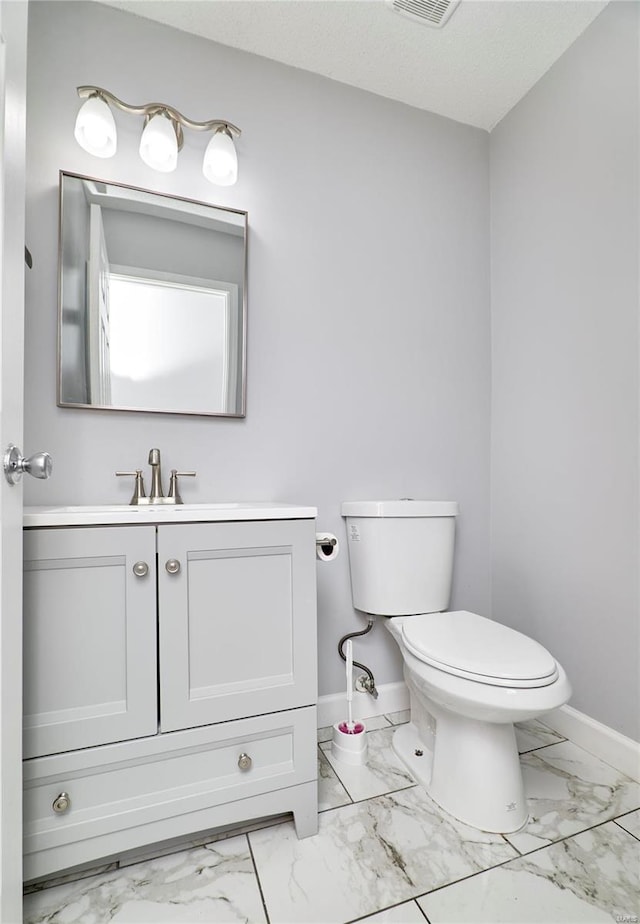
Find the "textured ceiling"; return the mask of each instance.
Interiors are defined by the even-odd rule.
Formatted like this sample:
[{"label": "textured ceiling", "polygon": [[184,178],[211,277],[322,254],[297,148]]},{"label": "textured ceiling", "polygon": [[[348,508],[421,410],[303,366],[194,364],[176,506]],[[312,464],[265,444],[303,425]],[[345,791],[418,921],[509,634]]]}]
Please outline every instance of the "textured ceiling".
[{"label": "textured ceiling", "polygon": [[392,11],[383,0],[107,0],[107,4],[206,38],[340,81],[489,131],[513,107],[608,4],[594,0],[463,0],[446,25],[439,30],[410,20]]}]

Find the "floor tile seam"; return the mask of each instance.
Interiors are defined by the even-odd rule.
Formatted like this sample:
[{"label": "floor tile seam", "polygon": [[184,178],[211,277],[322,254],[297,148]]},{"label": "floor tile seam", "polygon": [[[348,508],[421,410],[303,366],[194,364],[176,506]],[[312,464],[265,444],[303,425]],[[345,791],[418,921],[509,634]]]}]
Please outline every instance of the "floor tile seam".
[{"label": "floor tile seam", "polygon": [[[354,804],[354,800],[331,763],[326,757],[319,744],[318,745],[318,749],[325,758],[337,781],[340,786],[349,800],[349,804]],[[322,810],[318,809],[318,814],[322,814],[335,808],[345,807],[343,806],[334,806]],[[318,783],[320,782],[320,778],[318,778]]]},{"label": "floor tile seam", "polygon": [[350,805],[356,804],[349,794],[344,788],[344,786],[342,786],[346,796],[349,801],[343,803],[339,805],[332,806],[328,806],[327,808],[318,809],[318,815],[323,815],[330,811],[340,808],[344,808]]},{"label": "floor tile seam", "polygon": [[331,811],[337,808],[343,808],[353,804],[351,801],[350,802],[346,802],[341,805],[335,806],[330,806],[326,808],[318,810],[318,815],[323,815],[330,811]]},{"label": "floor tile seam", "polygon": [[[557,844],[569,841],[588,830],[592,830],[610,823],[613,819],[609,819],[587,829],[535,849],[524,855],[518,856],[473,873],[437,887],[414,897],[413,899],[418,905],[422,912],[422,909],[419,903],[419,899],[424,898],[444,889],[457,885],[465,881],[507,866],[512,863],[523,858],[527,858],[533,854],[549,849]],[[620,828],[627,833],[632,833]]]},{"label": "floor tile seam", "polygon": [[[589,831],[599,828],[616,821],[616,818],[608,818],[572,833],[559,838],[548,843],[534,848],[524,853],[520,852],[520,857],[516,857],[511,859],[527,858],[534,854],[573,839]],[[616,825],[623,831],[638,840],[633,834],[625,829],[620,825]],[[502,835],[507,839],[509,835]],[[513,847],[515,845],[509,844]]]},{"label": "floor tile seam", "polygon": [[[170,852],[170,855],[190,849],[196,849],[199,847],[207,847],[216,843],[236,837],[246,836],[250,833],[255,833],[261,830],[277,826],[293,819],[293,812],[284,812],[276,815],[262,823],[256,823],[255,827],[250,824],[239,823],[238,827],[248,829],[236,831],[231,830],[204,842],[199,843],[192,848],[186,845]],[[158,859],[161,855],[149,859]],[[147,862],[146,859],[140,862]]]},{"label": "floor tile seam", "polygon": [[[588,756],[597,763],[602,764],[613,770],[626,782],[630,782],[640,786],[640,779],[635,778],[624,771],[599,754],[595,753],[584,746],[574,741],[570,738],[563,738],[563,739],[548,745],[541,746],[540,750],[555,747],[566,743],[570,744],[577,749]],[[531,752],[522,752],[525,753],[533,753]]]},{"label": "floor tile seam", "polygon": [[[482,870],[478,870],[468,876],[463,877],[459,880],[455,880],[451,883],[447,883],[446,886],[471,876],[478,875],[491,869],[496,868],[505,864],[521,858],[522,854],[510,843],[506,839],[504,835],[497,835],[503,838],[505,844],[510,849],[515,851],[515,855],[499,863],[493,864]],[[362,805],[368,802],[399,792],[405,792],[410,789],[420,789],[420,784],[410,784],[412,785],[400,789],[387,792],[361,800],[354,801],[349,805]],[[342,806],[338,806],[323,811],[323,815],[333,811],[337,812],[350,806],[344,805]],[[430,892],[436,890],[428,890],[428,891],[396,904],[402,904],[408,900],[415,900],[422,895],[430,894]],[[379,912],[370,912],[365,918]],[[438,888],[442,888],[447,886],[436,887]],[[536,850],[542,849],[544,848],[536,848]],[[391,907],[396,907],[396,905],[392,905]],[[386,910],[385,908],[379,910]]]},{"label": "floor tile seam", "polygon": [[235,832],[231,831],[213,839],[200,842],[194,845],[187,843],[180,845],[176,845],[176,849],[165,853],[153,854],[140,859],[124,861],[120,858],[111,862],[108,869],[104,869],[85,875],[78,875],[77,878],[66,879],[63,874],[61,878],[65,878],[64,882],[57,881],[54,877],[51,884],[43,885],[37,888],[31,889],[23,887],[23,896],[32,894],[65,885],[70,885],[77,882],[88,881],[111,872],[122,871],[139,864],[150,863],[168,856],[172,856],[190,850],[205,848],[222,841],[244,836],[274,827],[292,820],[292,818],[285,819],[281,816],[274,816],[273,820],[257,826],[249,831]]},{"label": "floor tile seam", "polygon": [[624,818],[635,813],[636,812],[640,812],[640,807],[638,807],[638,808],[626,810],[618,815],[615,816],[616,819],[620,818]]},{"label": "floor tile seam", "polygon": [[429,896],[443,889],[456,885],[460,883],[493,871],[501,868],[509,864],[522,859],[522,855],[517,855],[508,859],[479,870],[473,872],[459,878],[443,884],[434,888],[421,893],[413,897],[420,908],[419,899]]},{"label": "floor tile seam", "polygon": [[[394,789],[385,791],[372,796],[366,797],[362,799],[355,799],[351,794],[346,783],[342,779],[339,774],[339,772],[327,758],[328,762],[336,777],[345,790],[350,799],[352,804],[359,804],[373,798],[377,798],[420,785],[417,781],[413,781],[405,786],[397,787]],[[342,805],[335,808],[343,807]]]},{"label": "floor tile seam", "polygon": [[[456,878],[433,888],[408,897],[401,902],[389,907],[395,907],[409,901],[413,901],[417,903],[419,899],[425,897],[443,889],[499,868],[517,860],[521,859],[520,855],[516,855],[500,862],[494,863],[487,867]],[[379,913],[380,912],[371,912],[368,916]],[[382,911],[387,909],[383,907]],[[423,914],[425,913],[420,909]]]},{"label": "floor tile seam", "polygon": [[407,904],[410,903],[414,904],[427,923],[428,924],[430,923],[424,911],[420,907],[415,899],[405,899],[364,915],[349,920],[344,924],[359,924],[359,922],[367,921],[370,918],[378,914],[389,911]]},{"label": "floor tile seam", "polygon": [[248,832],[244,836],[246,840],[252,865],[262,904],[267,924],[270,924],[270,918],[261,881],[260,878],[251,843]]},{"label": "floor tile seam", "polygon": [[[518,857],[523,855],[519,848],[508,840],[508,835],[504,834],[500,834],[500,835],[507,846],[516,851]],[[526,826],[519,830],[525,831]],[[517,857],[512,858],[516,859]]]},{"label": "floor tile seam", "polygon": [[[524,858],[528,858],[533,854],[549,849],[557,844],[571,840],[586,831],[601,827],[613,821],[613,819],[608,819],[597,824],[573,834],[534,849],[525,854],[518,853],[518,855],[501,862],[493,864],[485,869],[478,870],[468,875],[436,887],[412,898],[417,902],[421,898],[425,897],[443,889],[492,871]],[[625,833],[632,834],[619,826]],[[510,847],[517,850],[513,845],[509,844]]]},{"label": "floor tile seam", "polygon": [[577,748],[585,754],[594,759],[603,763],[606,763],[579,745],[567,738],[562,738],[549,743],[532,749],[531,751],[522,752],[522,754],[529,754],[534,753],[539,750],[542,751],[561,747],[562,745],[569,744]]},{"label": "floor tile seam", "polygon": [[555,741],[540,745],[530,748],[518,752],[520,756],[537,752],[554,746],[560,744],[565,743],[569,741],[569,739],[563,738]]},{"label": "floor tile seam", "polygon": [[[359,800],[355,800],[343,805],[331,807],[323,810],[321,814],[325,815],[331,812],[337,812],[355,805],[362,805],[367,802],[382,798],[400,792],[404,792],[410,789],[415,789],[419,788],[419,784],[413,783],[405,787],[387,792],[385,792]],[[250,833],[258,833],[256,832],[247,832]]]},{"label": "floor tile seam", "polygon": [[619,822],[618,818],[623,818],[625,816],[619,816],[617,818],[612,820],[621,830],[630,835],[640,842],[640,836],[637,835],[630,831],[626,828]]},{"label": "floor tile seam", "polygon": [[[365,803],[397,793],[404,792],[410,789],[418,788],[419,784],[414,782],[406,786],[395,789],[357,800],[352,798],[351,805],[362,805]],[[345,806],[338,806],[337,809],[347,807]]]},{"label": "floor tile seam", "polygon": [[351,800],[351,804],[361,804],[370,800],[373,799],[379,798],[419,786],[417,782],[411,782],[404,786],[400,786],[393,789],[384,791],[371,796],[363,797],[358,799],[351,795],[347,786],[340,780],[347,794]]}]

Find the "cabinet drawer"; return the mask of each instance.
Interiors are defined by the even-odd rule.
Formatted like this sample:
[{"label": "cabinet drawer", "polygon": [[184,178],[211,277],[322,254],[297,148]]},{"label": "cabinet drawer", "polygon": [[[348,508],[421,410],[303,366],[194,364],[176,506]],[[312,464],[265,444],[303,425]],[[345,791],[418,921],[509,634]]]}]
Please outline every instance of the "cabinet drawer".
[{"label": "cabinet drawer", "polygon": [[[128,742],[26,761],[24,767],[24,840],[25,854],[90,839],[195,812],[209,807],[317,779],[315,707],[310,707]],[[68,795],[70,803],[66,811],[57,814],[52,806],[62,792]],[[129,849],[124,837],[121,850]]]}]

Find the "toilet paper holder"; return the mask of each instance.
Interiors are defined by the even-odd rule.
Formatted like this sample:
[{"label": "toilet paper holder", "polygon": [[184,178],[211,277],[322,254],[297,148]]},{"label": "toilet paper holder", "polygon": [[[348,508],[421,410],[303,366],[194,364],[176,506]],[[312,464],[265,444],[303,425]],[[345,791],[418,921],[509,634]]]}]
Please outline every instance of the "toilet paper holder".
[{"label": "toilet paper holder", "polygon": [[316,546],[315,550],[316,558],[322,562],[331,562],[335,560],[339,554],[340,546],[339,542],[336,536],[329,532],[322,531],[316,533]]}]

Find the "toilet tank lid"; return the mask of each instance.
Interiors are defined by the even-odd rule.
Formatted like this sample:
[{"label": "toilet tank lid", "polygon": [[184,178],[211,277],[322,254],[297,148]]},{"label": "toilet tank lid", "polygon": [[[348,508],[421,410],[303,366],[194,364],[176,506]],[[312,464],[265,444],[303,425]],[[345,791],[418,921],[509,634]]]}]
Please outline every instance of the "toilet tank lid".
[{"label": "toilet tank lid", "polygon": [[404,498],[399,500],[363,501],[343,502],[341,512],[343,517],[385,517],[389,518],[420,517],[452,517],[458,515],[458,503],[454,501],[438,501],[411,499]]}]

